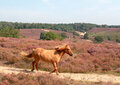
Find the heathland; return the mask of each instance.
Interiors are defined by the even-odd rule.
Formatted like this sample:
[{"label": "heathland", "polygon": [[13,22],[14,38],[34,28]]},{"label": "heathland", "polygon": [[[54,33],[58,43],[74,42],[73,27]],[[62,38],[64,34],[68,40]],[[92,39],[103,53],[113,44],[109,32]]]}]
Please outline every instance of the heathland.
[{"label": "heathland", "polygon": [[[62,59],[58,65],[58,69],[60,73],[87,73],[110,74],[118,76],[120,75],[120,44],[116,42],[118,38],[118,42],[119,40],[119,32],[120,28],[108,28],[110,29],[104,28],[94,28],[95,29],[89,28],[92,30],[85,30],[88,34],[88,38],[90,39],[83,39],[84,35],[80,35],[80,30],[68,31],[61,30],[62,28],[61,26],[60,31],[56,30],[58,31],[51,29],[53,28],[45,29],[45,27],[41,28],[43,29],[32,29],[28,27],[24,27],[29,29],[22,29],[20,23],[19,24],[15,23],[17,27],[13,27],[14,28],[20,27],[18,28],[20,29],[12,29],[12,24],[7,25],[6,24],[4,28],[3,22],[1,22],[2,24],[0,29],[1,29],[0,35],[2,35],[6,33],[4,37],[0,37],[0,65],[3,66],[7,66],[16,68],[31,69],[31,64],[33,60],[34,59],[30,59],[20,56],[20,52],[24,51],[28,53],[29,53],[33,50],[31,49],[37,48],[54,49],[56,46],[64,44],[69,44],[74,54],[74,56],[72,57],[68,55],[67,54],[62,57]],[[20,75],[12,74],[7,75],[5,74],[0,74],[2,76],[0,79],[1,84],[21,84],[20,81],[21,81],[27,85],[28,83],[39,84],[43,84],[47,85],[49,84],[44,82],[49,81],[50,85],[56,85],[58,79],[59,81],[58,85],[60,84],[64,85],[68,84],[73,85],[75,84],[78,85],[78,83],[84,85],[94,85],[99,84],[97,85],[106,84],[106,85],[111,83],[105,83],[101,82],[97,83],[88,83],[78,81],[61,79],[53,78],[55,77],[47,74],[39,74],[39,76],[36,75],[36,77],[31,75],[25,74],[18,74]],[[56,33],[54,36],[56,39],[52,40],[44,40],[40,39],[40,36],[41,32],[51,32]],[[49,71],[53,70],[53,66],[50,64],[40,61],[39,66],[39,70]],[[98,43],[94,42],[94,37],[96,36],[100,36],[102,37],[104,41]],[[56,34],[60,34],[60,36],[63,32],[62,36],[66,36],[66,38],[60,40],[56,37],[62,37],[57,35]],[[30,82],[26,83],[28,80],[30,80]],[[47,80],[48,76],[49,77],[51,78]],[[38,24],[38,26],[41,25],[42,24]],[[9,33],[9,37],[8,35],[7,33]],[[10,28],[8,27],[11,26]]]}]

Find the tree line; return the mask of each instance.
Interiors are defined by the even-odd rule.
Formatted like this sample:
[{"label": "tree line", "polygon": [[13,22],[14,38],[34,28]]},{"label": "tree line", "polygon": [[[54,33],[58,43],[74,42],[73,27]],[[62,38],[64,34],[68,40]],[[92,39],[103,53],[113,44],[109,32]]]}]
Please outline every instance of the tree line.
[{"label": "tree line", "polygon": [[69,32],[79,31],[84,32],[96,27],[99,28],[120,28],[120,25],[100,25],[88,23],[78,23],[64,24],[52,24],[38,23],[23,23],[13,22],[15,23],[11,22],[0,22],[0,29],[3,28],[7,28],[5,27],[9,28],[22,29],[26,29],[26,28],[31,29],[35,28],[33,29],[49,29],[62,31]]}]

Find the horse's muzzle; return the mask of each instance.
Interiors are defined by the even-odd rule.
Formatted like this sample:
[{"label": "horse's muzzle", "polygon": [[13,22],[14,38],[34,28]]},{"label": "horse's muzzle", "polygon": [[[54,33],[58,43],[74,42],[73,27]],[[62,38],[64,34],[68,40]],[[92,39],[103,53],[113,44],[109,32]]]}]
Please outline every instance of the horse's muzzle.
[{"label": "horse's muzzle", "polygon": [[71,56],[73,56],[73,54],[68,54]]}]

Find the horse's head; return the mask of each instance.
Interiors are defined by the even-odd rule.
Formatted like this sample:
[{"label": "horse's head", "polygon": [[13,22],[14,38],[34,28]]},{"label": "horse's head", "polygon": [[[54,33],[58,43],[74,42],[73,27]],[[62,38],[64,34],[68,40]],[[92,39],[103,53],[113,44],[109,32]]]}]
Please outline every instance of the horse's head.
[{"label": "horse's head", "polygon": [[66,45],[64,50],[65,52],[66,53],[70,55],[71,56],[73,56],[72,50],[70,49],[69,45]]},{"label": "horse's head", "polygon": [[70,49],[69,45],[65,45],[61,47],[58,47],[54,48],[58,51],[61,51],[62,53],[62,51],[66,53],[71,56],[73,56],[72,50]]}]

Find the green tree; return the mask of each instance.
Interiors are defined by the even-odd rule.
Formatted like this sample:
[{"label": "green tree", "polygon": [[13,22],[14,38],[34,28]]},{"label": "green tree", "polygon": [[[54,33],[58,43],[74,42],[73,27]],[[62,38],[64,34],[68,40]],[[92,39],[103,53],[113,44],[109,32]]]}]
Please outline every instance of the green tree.
[{"label": "green tree", "polygon": [[40,39],[43,39],[43,41],[46,33],[45,32],[41,32],[40,35]]},{"label": "green tree", "polygon": [[116,39],[116,42],[120,43],[120,39]]},{"label": "green tree", "polygon": [[88,34],[89,33],[86,33],[83,38],[84,39],[89,39]]},{"label": "green tree", "polygon": [[94,38],[95,42],[103,42],[103,38],[101,36],[97,36]]},{"label": "green tree", "polygon": [[5,27],[6,28],[1,28],[0,31],[0,36],[3,37],[8,37],[19,38],[20,34],[19,30],[17,29]]},{"label": "green tree", "polygon": [[107,36],[107,40],[111,40],[110,36]]},{"label": "green tree", "polygon": [[73,35],[78,36],[80,35],[78,33],[74,31],[73,34]]},{"label": "green tree", "polygon": [[49,32],[45,34],[44,39],[47,40],[54,40],[58,37],[57,36],[54,32]]},{"label": "green tree", "polygon": [[99,27],[100,28],[120,28],[120,25],[99,25],[87,23],[79,23],[65,24],[50,24],[36,23],[20,23],[14,22],[16,23],[10,22],[0,22],[0,28],[5,28],[6,27],[18,29],[24,29],[28,28],[29,29],[34,29],[32,28],[36,29],[34,28],[39,29],[50,29],[63,31],[68,32],[80,31],[83,32],[87,31],[93,28]]},{"label": "green tree", "polygon": [[66,33],[62,33],[60,34],[62,38],[67,38],[67,37]]},{"label": "green tree", "polygon": [[40,37],[40,39],[45,40],[56,40],[54,39],[62,40],[67,37],[66,34],[60,33],[62,34],[58,34],[53,32],[46,32],[48,33],[44,32],[41,32]]}]

